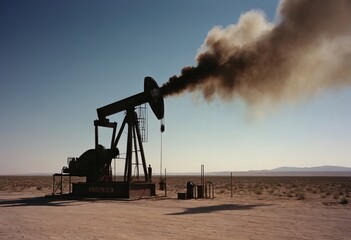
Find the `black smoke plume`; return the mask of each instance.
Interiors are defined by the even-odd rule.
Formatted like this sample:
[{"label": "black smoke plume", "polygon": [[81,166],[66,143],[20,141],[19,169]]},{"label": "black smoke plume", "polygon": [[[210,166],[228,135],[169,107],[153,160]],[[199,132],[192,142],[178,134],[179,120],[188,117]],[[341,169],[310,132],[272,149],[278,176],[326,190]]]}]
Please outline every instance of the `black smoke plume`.
[{"label": "black smoke plume", "polygon": [[253,10],[242,15],[237,23],[224,28],[215,26],[209,33],[196,58],[197,65],[183,68],[180,75],[171,77],[160,89],[165,96],[175,95],[187,92],[201,92],[204,98],[209,101],[217,97],[225,101],[238,97],[249,103],[256,103],[267,100],[279,102],[285,100],[291,100],[316,93],[321,90],[351,85],[351,1],[347,0],[285,0],[280,2],[278,8],[277,23],[268,23],[262,11]]}]

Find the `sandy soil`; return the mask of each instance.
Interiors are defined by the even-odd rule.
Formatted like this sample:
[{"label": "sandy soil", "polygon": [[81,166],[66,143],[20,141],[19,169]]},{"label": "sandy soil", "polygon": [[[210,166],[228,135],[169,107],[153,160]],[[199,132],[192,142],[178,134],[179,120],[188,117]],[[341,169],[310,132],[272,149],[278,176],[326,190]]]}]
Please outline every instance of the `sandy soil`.
[{"label": "sandy soil", "polygon": [[291,197],[270,197],[264,193],[248,194],[240,194],[238,190],[232,199],[225,188],[216,188],[216,199],[177,200],[171,187],[168,197],[161,197],[164,192],[158,192],[159,196],[154,198],[137,200],[117,200],[54,198],[45,198],[43,194],[51,192],[49,188],[34,187],[29,185],[25,188],[0,191],[0,239],[124,239],[266,239],[351,239],[351,204],[341,204],[337,201],[314,198],[307,195],[302,199]]}]

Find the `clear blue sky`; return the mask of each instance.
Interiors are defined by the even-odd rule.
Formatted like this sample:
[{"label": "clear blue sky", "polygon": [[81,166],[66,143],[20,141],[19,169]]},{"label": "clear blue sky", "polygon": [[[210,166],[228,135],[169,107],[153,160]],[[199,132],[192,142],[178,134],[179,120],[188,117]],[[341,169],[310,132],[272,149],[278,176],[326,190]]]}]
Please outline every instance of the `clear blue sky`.
[{"label": "clear blue sky", "polygon": [[[172,75],[179,74],[182,67],[195,64],[195,57],[209,30],[216,25],[226,26],[236,22],[241,14],[252,9],[262,9],[270,21],[275,21],[278,1],[267,0],[223,1],[204,0],[190,1],[88,1],[32,1],[0,0],[0,9],[0,174],[39,173],[59,172],[69,156],[79,156],[86,150],[94,147],[94,133],[93,122],[97,117],[95,109],[142,91],[144,76],[153,76],[161,86]],[[264,112],[265,117],[253,119],[248,116],[244,104],[238,100],[224,104],[220,102],[206,103],[202,100],[194,101],[193,95],[189,94],[165,99],[165,113],[166,131],[163,135],[163,166],[170,172],[200,171],[200,164],[205,164],[206,171],[235,171],[255,169],[269,169],[281,166],[298,166],[337,165],[351,167],[351,108],[351,88],[330,91],[292,104],[287,103],[272,111]],[[158,173],[160,158],[160,123],[149,110],[149,140],[145,145],[147,160]],[[120,121],[121,116],[112,116],[111,120]],[[106,146],[108,142],[108,132],[104,132]]]}]

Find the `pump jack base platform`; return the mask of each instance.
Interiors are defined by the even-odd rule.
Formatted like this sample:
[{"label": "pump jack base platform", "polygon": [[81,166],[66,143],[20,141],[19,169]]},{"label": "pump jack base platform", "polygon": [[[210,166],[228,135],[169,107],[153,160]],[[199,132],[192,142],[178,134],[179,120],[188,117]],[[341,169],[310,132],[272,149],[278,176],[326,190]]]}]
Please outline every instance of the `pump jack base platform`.
[{"label": "pump jack base platform", "polygon": [[72,191],[72,195],[76,197],[84,197],[105,198],[139,198],[152,196],[156,196],[156,190],[155,183],[149,182],[104,182],[90,183],[81,182],[77,183],[72,183],[73,186]]}]

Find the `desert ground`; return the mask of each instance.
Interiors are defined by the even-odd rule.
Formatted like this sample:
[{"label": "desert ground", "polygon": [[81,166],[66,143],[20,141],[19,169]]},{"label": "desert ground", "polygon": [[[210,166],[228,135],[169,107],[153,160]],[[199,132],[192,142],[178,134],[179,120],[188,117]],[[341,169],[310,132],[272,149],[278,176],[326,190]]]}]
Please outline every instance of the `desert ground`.
[{"label": "desert ground", "polygon": [[153,197],[137,199],[80,199],[69,197],[44,197],[52,193],[52,176],[0,176],[0,239],[141,239],[145,240],[152,239],[351,239],[351,177],[233,177],[233,185],[230,181],[230,177],[206,177],[205,180],[214,183],[214,199],[199,199],[183,200],[177,199],[177,192],[185,192],[186,181],[192,181],[196,184],[200,184],[200,177],[186,176],[173,176],[167,177],[167,197],[164,191],[157,191],[157,196]]}]

